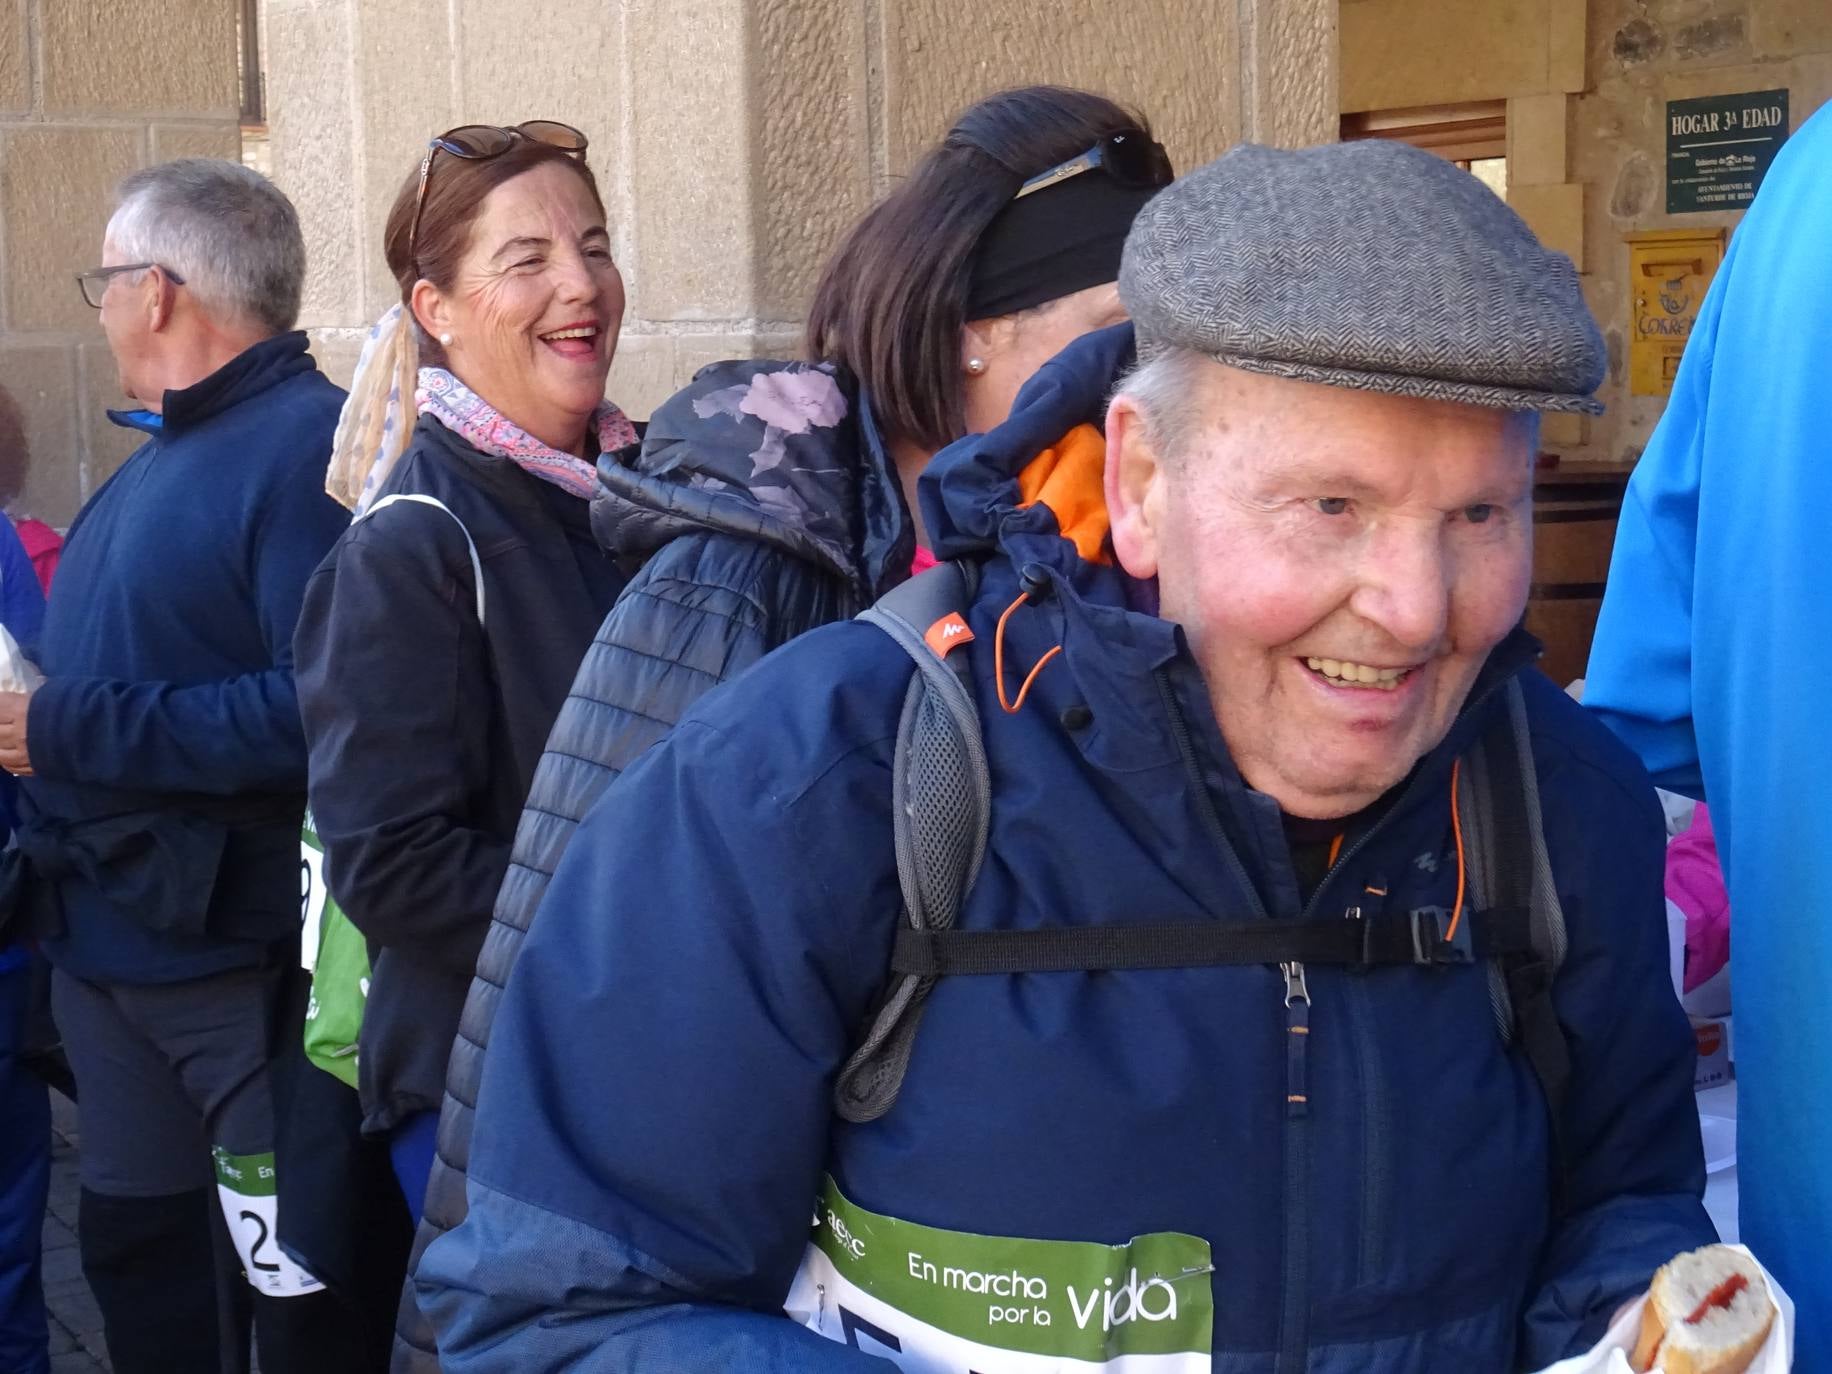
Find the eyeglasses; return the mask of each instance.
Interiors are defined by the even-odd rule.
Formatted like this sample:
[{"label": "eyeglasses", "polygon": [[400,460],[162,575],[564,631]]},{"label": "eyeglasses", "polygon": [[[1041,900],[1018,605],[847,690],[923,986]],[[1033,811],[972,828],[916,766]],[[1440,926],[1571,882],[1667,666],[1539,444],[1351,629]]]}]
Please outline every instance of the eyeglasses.
[{"label": "eyeglasses", "polygon": [[156,269],[175,285],[183,285],[186,279],[165,265],[152,262],[143,262],[90,269],[76,274],[76,279],[85,303],[94,309],[100,309],[110,280],[118,274]]},{"label": "eyeglasses", "polygon": [[455,127],[431,139],[420,167],[418,187],[408,243],[408,262],[417,265],[417,235],[423,213],[431,167],[435,156],[441,151],[466,160],[485,160],[500,156],[524,139],[556,148],[582,159],[589,144],[586,135],[572,126],[556,121],[536,120],[509,127],[476,124]]},{"label": "eyeglasses", "polygon": [[1121,186],[1139,188],[1162,188],[1174,179],[1174,169],[1163,146],[1137,129],[1109,134],[1086,152],[1025,181],[1012,199],[1020,199],[1097,168]]}]

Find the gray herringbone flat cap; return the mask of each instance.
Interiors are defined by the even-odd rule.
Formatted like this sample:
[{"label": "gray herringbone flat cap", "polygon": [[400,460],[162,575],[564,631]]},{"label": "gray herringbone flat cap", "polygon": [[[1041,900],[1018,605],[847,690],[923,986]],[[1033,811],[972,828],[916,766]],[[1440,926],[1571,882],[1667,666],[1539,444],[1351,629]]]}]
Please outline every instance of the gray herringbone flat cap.
[{"label": "gray herringbone flat cap", "polygon": [[1245,144],[1172,184],[1141,211],[1126,240],[1119,280],[1120,294],[1135,323],[1143,358],[1173,346],[1196,350],[1237,368],[1325,384],[1511,409],[1600,413],[1592,395],[1606,373],[1605,349],[1569,259],[1542,246],[1520,218],[1478,180],[1445,160],[1407,145],[1370,139],[1289,152]]}]

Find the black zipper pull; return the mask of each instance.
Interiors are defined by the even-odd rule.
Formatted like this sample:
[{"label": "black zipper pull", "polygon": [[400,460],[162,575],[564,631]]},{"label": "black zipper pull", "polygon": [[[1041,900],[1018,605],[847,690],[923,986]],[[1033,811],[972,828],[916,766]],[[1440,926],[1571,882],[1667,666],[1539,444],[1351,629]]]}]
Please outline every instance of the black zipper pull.
[{"label": "black zipper pull", "polygon": [[1288,1056],[1287,1108],[1289,1117],[1300,1118],[1308,1115],[1307,1047],[1310,1030],[1311,1000],[1302,963],[1294,961],[1279,965],[1286,982],[1285,1004],[1288,1014]]}]

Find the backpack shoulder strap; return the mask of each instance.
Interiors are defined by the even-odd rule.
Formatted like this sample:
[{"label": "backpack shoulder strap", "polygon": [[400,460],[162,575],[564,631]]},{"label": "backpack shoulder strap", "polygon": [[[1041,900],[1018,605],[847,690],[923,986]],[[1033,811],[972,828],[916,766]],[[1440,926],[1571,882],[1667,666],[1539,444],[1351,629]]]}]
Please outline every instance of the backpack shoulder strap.
[{"label": "backpack shoulder strap", "polygon": [[1491,963],[1491,996],[1504,1041],[1519,1043],[1546,1097],[1561,1182],[1567,1165],[1561,1131],[1571,1072],[1570,1050],[1552,1000],[1552,988],[1568,946],[1564,914],[1551,871],[1523,691],[1518,679],[1507,684],[1505,708],[1466,759],[1471,785],[1459,792],[1459,819],[1471,839],[1468,856],[1471,882],[1480,903],[1528,911],[1530,951],[1502,956]]},{"label": "backpack shoulder strap", "polygon": [[396,493],[381,498],[355,518],[352,523],[359,523],[387,506],[398,503],[412,503],[428,506],[442,511],[457,525],[465,540],[474,576],[476,614],[480,625],[485,624],[486,597],[480,557],[473,539],[463,521],[441,501],[432,496],[419,493]]},{"label": "backpack shoulder strap", "polygon": [[[909,654],[916,667],[903,703],[893,763],[894,838],[905,923],[916,931],[952,929],[983,860],[990,824],[990,774],[964,657],[952,658],[956,646],[972,640],[964,618],[978,584],[977,567],[948,561],[895,588],[859,618],[884,630]],[[870,1028],[839,1073],[834,1092],[836,1112],[846,1121],[869,1121],[885,1113],[896,1100],[933,976],[893,975]]]}]

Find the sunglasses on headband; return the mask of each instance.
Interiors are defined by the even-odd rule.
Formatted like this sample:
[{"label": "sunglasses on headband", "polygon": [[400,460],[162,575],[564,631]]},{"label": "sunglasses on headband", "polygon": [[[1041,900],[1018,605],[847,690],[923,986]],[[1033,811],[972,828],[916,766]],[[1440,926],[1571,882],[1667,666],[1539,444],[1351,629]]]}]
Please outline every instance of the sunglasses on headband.
[{"label": "sunglasses on headband", "polygon": [[558,121],[535,120],[508,127],[477,124],[458,126],[430,139],[420,167],[414,214],[410,227],[408,261],[416,264],[417,235],[423,212],[430,172],[434,158],[441,151],[465,160],[487,160],[504,154],[518,142],[525,140],[550,146],[582,159],[588,146],[587,136],[576,128]]},{"label": "sunglasses on headband", "polygon": [[1020,199],[1089,171],[1098,169],[1120,185],[1133,188],[1161,188],[1174,180],[1174,169],[1163,146],[1138,130],[1127,130],[1105,136],[1091,149],[1025,181],[1012,199]]}]

